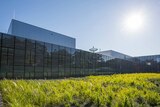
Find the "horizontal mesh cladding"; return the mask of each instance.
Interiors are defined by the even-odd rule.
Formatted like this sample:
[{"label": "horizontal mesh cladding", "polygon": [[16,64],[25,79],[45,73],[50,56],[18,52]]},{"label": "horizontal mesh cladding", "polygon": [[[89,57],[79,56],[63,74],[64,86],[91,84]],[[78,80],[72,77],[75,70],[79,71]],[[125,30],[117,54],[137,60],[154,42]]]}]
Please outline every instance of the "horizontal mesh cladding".
[{"label": "horizontal mesh cladding", "polygon": [[77,77],[91,75],[102,75],[120,73],[146,72],[160,72],[160,55],[149,56],[139,57],[135,57],[128,59],[123,60],[125,59],[112,58],[108,56],[98,54],[76,49],[66,47],[34,40],[27,39],[2,33],[0,33],[0,78],[13,78],[36,79],[41,79],[45,78],[47,79],[58,78],[73,77]]}]

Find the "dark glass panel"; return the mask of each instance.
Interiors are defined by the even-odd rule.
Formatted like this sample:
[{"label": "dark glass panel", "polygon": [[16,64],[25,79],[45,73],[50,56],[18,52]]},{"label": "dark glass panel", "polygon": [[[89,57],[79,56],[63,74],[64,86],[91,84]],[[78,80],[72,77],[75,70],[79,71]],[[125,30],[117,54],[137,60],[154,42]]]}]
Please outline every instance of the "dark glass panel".
[{"label": "dark glass panel", "polygon": [[99,72],[103,72],[100,74],[107,74],[107,69],[106,65],[107,57],[104,55],[102,55],[101,58],[101,71]]},{"label": "dark glass panel", "polygon": [[1,75],[5,76],[9,76],[7,77],[10,78],[12,77],[13,69],[13,49],[7,48],[2,48],[1,59]]},{"label": "dark glass panel", "polygon": [[[97,58],[96,60],[96,55],[97,54],[93,53],[92,54],[93,63],[92,61],[93,65],[93,69],[92,74],[96,74],[96,62]],[[102,59],[102,58],[101,57],[101,59]],[[102,63],[102,62],[101,61],[101,63]]]},{"label": "dark glass panel", "polygon": [[14,36],[10,36],[5,34],[3,34],[3,39],[2,46],[4,47],[13,48],[14,46]]},{"label": "dark glass panel", "polygon": [[3,65],[1,68],[1,73],[0,73],[2,77],[11,78],[13,77],[13,66]]},{"label": "dark glass panel", "polygon": [[65,56],[66,52],[65,47],[61,46],[59,48],[59,57],[58,61],[59,65],[59,75],[60,77],[64,77],[65,69]]},{"label": "dark glass panel", "polygon": [[83,77],[85,73],[85,64],[86,66],[85,59],[85,55],[86,51],[82,51],[81,49],[81,62],[80,66],[81,70],[80,72]]},{"label": "dark glass panel", "polygon": [[14,66],[14,78],[23,78],[24,76],[24,66]]},{"label": "dark glass panel", "polygon": [[81,70],[81,51],[80,50],[76,50],[75,53],[75,67],[76,69],[75,76],[81,76],[81,72],[80,74]]},{"label": "dark glass panel", "polygon": [[[35,75],[35,79],[44,79],[44,73],[40,72],[36,72]],[[40,68],[39,67],[39,69],[40,69]]]},{"label": "dark glass panel", "polygon": [[41,42],[37,41],[36,44],[36,55],[40,54],[41,55],[45,54],[44,53],[44,42]]},{"label": "dark glass panel", "polygon": [[[47,78],[51,78],[52,74],[51,76],[51,66],[52,62],[50,61],[52,61],[51,57],[52,45],[48,43],[45,43],[44,56],[44,77]],[[49,76],[49,74],[50,74],[50,75]]]},{"label": "dark glass panel", "polygon": [[25,56],[26,54],[25,59],[25,77],[28,78],[35,78],[35,68],[36,64],[35,59],[35,53],[36,49],[35,51],[35,45],[36,45],[34,40],[27,39],[26,42],[26,51]]},{"label": "dark glass panel", "polygon": [[87,75],[88,71],[88,52],[85,52],[84,55],[84,75]]},{"label": "dark glass panel", "polygon": [[35,78],[39,79],[40,78],[44,78],[44,64],[43,60],[44,62],[43,54],[39,55],[36,54],[36,58],[35,71]]},{"label": "dark glass panel", "polygon": [[71,70],[70,68],[71,72],[71,76],[74,76],[75,74],[75,52],[76,50],[72,48],[71,49]]},{"label": "dark glass panel", "polygon": [[7,65],[8,63],[8,57],[7,59],[8,55],[7,52],[8,54],[8,49],[6,48],[2,48],[1,52],[2,50],[1,57],[1,65],[4,66],[2,65]]},{"label": "dark glass panel", "polygon": [[34,65],[32,66],[25,66],[25,76],[26,78],[30,78],[33,79],[34,77]]},{"label": "dark glass panel", "polygon": [[26,51],[25,64],[27,66],[31,66],[35,64],[35,50],[30,50],[32,51],[28,50]]},{"label": "dark glass panel", "polygon": [[36,66],[35,71],[35,73],[40,73],[44,74],[43,71],[43,66]]},{"label": "dark glass panel", "polygon": [[29,50],[35,49],[35,41],[33,40],[27,39],[26,42],[26,49]]},{"label": "dark glass panel", "polygon": [[0,47],[1,45],[2,41],[1,43],[2,39],[2,33],[0,33]]},{"label": "dark glass panel", "polygon": [[52,45],[48,43],[45,43],[44,56],[47,57],[51,57],[51,55]]},{"label": "dark glass panel", "polygon": [[36,55],[36,66],[41,66],[42,67],[44,63],[43,62],[44,60],[43,55],[38,55],[40,54]]},{"label": "dark glass panel", "polygon": [[14,50],[12,49],[8,49],[8,64],[9,66],[13,66],[13,58]]},{"label": "dark glass panel", "polygon": [[15,48],[18,49],[25,49],[25,39],[20,37],[16,37],[15,40]]},{"label": "dark glass panel", "polygon": [[59,75],[58,67],[59,63],[58,64],[59,53],[58,55],[59,51],[59,46],[57,45],[52,45],[52,76],[53,78],[57,78]]},{"label": "dark glass panel", "polygon": [[93,74],[94,68],[94,59],[93,55],[95,55],[93,53],[89,53],[88,60],[89,58],[89,75],[92,74]]},{"label": "dark glass panel", "polygon": [[39,77],[44,77],[44,42],[36,42],[36,56],[35,60],[36,58],[35,63],[35,78],[37,75],[39,79]]},{"label": "dark glass panel", "polygon": [[15,49],[15,54],[14,61],[14,65],[23,65],[24,67],[24,60],[25,56],[24,58],[25,54],[25,50],[23,50]]},{"label": "dark glass panel", "polygon": [[67,77],[71,76],[71,48],[66,48],[66,57],[65,61],[66,59],[65,64],[65,74]]}]

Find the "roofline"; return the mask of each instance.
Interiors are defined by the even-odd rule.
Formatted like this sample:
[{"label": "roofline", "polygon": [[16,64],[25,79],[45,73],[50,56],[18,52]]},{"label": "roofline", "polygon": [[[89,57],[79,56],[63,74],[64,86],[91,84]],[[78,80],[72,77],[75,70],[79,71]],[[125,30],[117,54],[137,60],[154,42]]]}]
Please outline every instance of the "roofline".
[{"label": "roofline", "polygon": [[153,54],[155,55],[150,55],[138,56],[134,56],[134,58],[142,57],[146,57],[151,56],[149,57],[156,56],[160,56],[160,54]]},{"label": "roofline", "polygon": [[13,20],[12,18],[11,23],[14,21],[15,21],[26,24],[32,26],[42,29],[48,31],[58,34],[60,34],[67,37],[71,38],[76,40],[76,38],[68,36],[68,35],[63,34],[49,30],[41,27],[37,26],[24,22],[14,19]]},{"label": "roofline", "polygon": [[131,57],[132,57],[132,56],[119,52],[112,50],[108,50],[104,51],[96,52],[98,53],[110,51],[114,52],[125,55]]}]

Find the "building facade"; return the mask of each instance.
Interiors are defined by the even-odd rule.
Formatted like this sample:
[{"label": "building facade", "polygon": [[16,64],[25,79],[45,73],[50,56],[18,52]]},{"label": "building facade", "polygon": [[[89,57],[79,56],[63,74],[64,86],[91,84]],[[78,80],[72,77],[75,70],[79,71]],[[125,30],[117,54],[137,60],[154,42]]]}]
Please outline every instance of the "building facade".
[{"label": "building facade", "polygon": [[[0,33],[0,78],[14,78],[37,79],[41,79],[45,78],[49,79],[56,78],[73,77],[77,77],[91,75],[101,75],[106,74],[123,73],[146,72],[160,72],[160,55],[157,55],[153,57],[147,56],[144,58],[138,57],[127,60],[116,58],[112,59],[114,58],[108,56],[89,52],[73,48],[66,47],[39,41],[20,37],[2,33]],[[142,61],[138,60],[140,59],[144,59]],[[150,60],[147,59],[149,58]]]},{"label": "building facade", "polygon": [[26,23],[13,19],[12,20],[9,27],[8,32],[8,34],[14,35],[30,39],[41,41],[54,44],[63,46],[73,48],[77,47],[76,46],[76,39],[62,34],[58,33],[48,30],[32,25]]},{"label": "building facade", "polygon": [[[91,75],[101,75],[118,73],[153,72],[160,72],[160,55],[147,56],[139,57],[131,57],[114,51],[110,54],[93,53],[75,48],[75,39],[68,37],[62,35],[54,32],[45,30],[41,28],[35,27],[18,21],[12,20],[12,24],[10,25],[9,32],[11,34],[0,33],[0,78],[9,78],[14,79],[18,78],[29,79],[45,79],[43,78],[50,79],[56,78],[73,77],[77,77]],[[52,38],[50,33],[53,33]],[[44,41],[43,38],[47,38]]]},{"label": "building facade", "polygon": [[73,48],[66,47],[62,46],[34,40],[29,39],[11,35],[2,33],[0,33],[0,77],[3,78],[30,78],[34,79],[47,78],[53,78],[77,76],[83,76],[87,75],[96,74],[95,72],[97,72],[97,74],[101,74],[104,72],[100,72],[100,70],[101,66],[105,67],[105,61],[110,60],[110,58],[106,56],[103,57],[103,60],[101,55]]}]

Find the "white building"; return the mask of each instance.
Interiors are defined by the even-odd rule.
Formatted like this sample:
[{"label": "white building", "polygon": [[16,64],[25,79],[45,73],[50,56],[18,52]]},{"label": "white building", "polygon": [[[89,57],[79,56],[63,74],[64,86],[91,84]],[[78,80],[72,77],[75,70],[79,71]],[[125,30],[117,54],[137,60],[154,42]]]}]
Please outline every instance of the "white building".
[{"label": "white building", "polygon": [[96,53],[104,55],[114,58],[125,59],[131,58],[131,56],[126,55],[122,53],[111,50],[106,50],[108,51],[101,51]]}]

